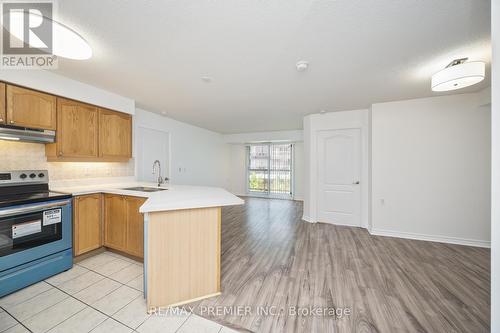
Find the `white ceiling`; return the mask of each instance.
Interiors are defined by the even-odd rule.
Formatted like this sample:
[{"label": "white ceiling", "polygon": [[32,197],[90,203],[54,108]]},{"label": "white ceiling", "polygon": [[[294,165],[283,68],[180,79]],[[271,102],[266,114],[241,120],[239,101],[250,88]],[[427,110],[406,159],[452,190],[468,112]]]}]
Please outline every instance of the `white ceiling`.
[{"label": "white ceiling", "polygon": [[[93,59],[86,61],[60,60],[58,73],[135,99],[139,107],[160,113],[165,112],[167,116],[222,133],[296,129],[302,128],[302,117],[307,114],[369,107],[371,103],[437,95],[430,90],[430,76],[455,58],[467,56],[472,60],[490,60],[490,0],[480,0],[207,0],[129,1],[119,0],[59,0],[58,20],[72,27],[89,41],[94,51]],[[307,60],[311,65],[306,72],[297,72],[294,64],[299,60]],[[483,83],[463,91],[474,91],[489,86],[489,77]],[[212,77],[211,84],[201,81],[202,76]]]}]

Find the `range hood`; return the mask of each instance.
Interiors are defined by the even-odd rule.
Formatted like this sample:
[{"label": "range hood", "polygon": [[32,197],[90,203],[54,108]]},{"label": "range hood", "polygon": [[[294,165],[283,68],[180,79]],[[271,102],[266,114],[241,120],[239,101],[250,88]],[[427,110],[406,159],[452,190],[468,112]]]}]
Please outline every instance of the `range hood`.
[{"label": "range hood", "polygon": [[26,128],[21,127],[0,125],[0,140],[19,141],[41,143],[51,143],[55,142],[55,131],[51,130],[46,130]]}]

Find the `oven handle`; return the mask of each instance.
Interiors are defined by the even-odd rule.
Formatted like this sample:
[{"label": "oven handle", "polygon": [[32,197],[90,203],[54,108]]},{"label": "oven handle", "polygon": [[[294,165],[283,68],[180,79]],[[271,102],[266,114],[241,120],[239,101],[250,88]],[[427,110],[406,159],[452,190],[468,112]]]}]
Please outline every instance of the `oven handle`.
[{"label": "oven handle", "polygon": [[0,210],[0,218],[13,216],[16,215],[29,213],[36,212],[47,209],[47,208],[58,207],[67,205],[71,203],[71,199],[66,199],[68,200],[50,202],[36,205],[32,205],[28,207],[14,208],[2,210]]}]

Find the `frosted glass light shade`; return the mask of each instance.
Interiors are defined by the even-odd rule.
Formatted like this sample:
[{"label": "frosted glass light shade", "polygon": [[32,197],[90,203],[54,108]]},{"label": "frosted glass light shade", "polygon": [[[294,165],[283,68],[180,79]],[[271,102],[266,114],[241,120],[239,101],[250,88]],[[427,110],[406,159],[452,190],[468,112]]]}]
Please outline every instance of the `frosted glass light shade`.
[{"label": "frosted glass light shade", "polygon": [[[76,32],[63,24],[49,18],[40,15],[35,12],[29,11],[29,22],[33,22],[35,24],[44,20],[48,20],[52,24],[53,40],[52,53],[58,56],[70,59],[81,60],[85,60],[92,57],[92,49],[86,40]],[[10,26],[4,28],[13,36],[22,41],[24,40],[24,32],[22,28],[24,23],[24,12],[21,10],[12,10],[10,13]],[[43,46],[43,43],[37,38],[30,41],[30,46],[39,48]]]},{"label": "frosted glass light shade", "polygon": [[481,82],[485,76],[485,63],[477,61],[478,62],[468,62],[448,67],[438,72],[432,76],[431,85],[433,91],[446,91],[460,89]]}]

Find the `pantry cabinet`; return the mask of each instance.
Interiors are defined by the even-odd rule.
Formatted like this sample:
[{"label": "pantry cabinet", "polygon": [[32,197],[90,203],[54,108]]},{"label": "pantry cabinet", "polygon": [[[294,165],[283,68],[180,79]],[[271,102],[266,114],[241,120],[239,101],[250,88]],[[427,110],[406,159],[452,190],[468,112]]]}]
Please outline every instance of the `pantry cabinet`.
[{"label": "pantry cabinet", "polygon": [[16,126],[40,129],[56,130],[57,126],[56,118],[56,97],[52,95],[8,84],[6,86],[6,124]]},{"label": "pantry cabinet", "polygon": [[73,211],[73,241],[74,256],[80,255],[103,246],[102,233],[102,195],[98,193],[99,194],[94,194],[77,196],[74,198]]}]

